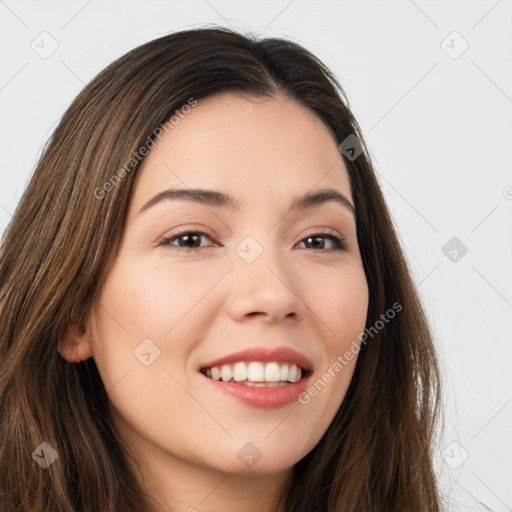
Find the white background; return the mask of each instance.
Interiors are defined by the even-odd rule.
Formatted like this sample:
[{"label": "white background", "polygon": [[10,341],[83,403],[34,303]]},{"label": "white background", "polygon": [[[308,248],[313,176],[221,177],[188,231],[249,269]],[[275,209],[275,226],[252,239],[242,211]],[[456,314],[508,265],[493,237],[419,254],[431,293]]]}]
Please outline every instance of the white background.
[{"label": "white background", "polygon": [[[453,511],[512,511],[512,326],[512,163],[512,1],[428,1],[424,0],[368,1],[261,1],[209,0],[179,1],[46,1],[0,0],[0,133],[2,164],[0,170],[0,231],[5,229],[46,142],[63,112],[86,83],[113,60],[138,45],[173,31],[211,23],[268,36],[283,36],[299,42],[323,60],[339,78],[370,147],[381,184],[396,223],[435,332],[445,372],[445,435],[439,448],[439,469]],[[53,54],[43,59],[31,46],[50,49],[53,38],[59,46]],[[442,248],[454,236],[469,249],[466,254],[451,246],[442,253]]]}]

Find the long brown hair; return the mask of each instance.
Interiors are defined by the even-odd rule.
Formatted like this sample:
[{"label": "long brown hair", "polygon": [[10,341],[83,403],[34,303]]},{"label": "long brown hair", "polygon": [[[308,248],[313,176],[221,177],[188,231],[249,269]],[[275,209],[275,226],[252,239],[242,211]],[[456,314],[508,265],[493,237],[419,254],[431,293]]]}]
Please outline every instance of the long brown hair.
[{"label": "long brown hair", "polygon": [[[440,374],[431,332],[373,169],[360,129],[349,108],[347,98],[336,78],[320,60],[296,43],[278,38],[260,39],[224,28],[204,27],[169,34],[132,50],[107,67],[87,85],[69,107],[49,141],[3,237],[0,258],[0,511],[23,511],[147,511],[151,499],[139,486],[126,459],[128,452],[112,426],[108,411],[108,397],[93,359],[73,364],[63,360],[56,348],[74,318],[82,324],[98,296],[117,253],[138,164],[132,157],[185,104],[224,91],[259,97],[285,96],[308,107],[327,125],[338,144],[353,134],[364,152],[355,159],[345,157],[356,211],[358,242],[370,293],[366,326],[371,328],[394,303],[401,304],[402,310],[361,347],[352,381],[339,411],[318,445],[293,467],[291,486],[286,496],[285,512],[437,512],[442,509],[433,462],[440,403]],[[58,453],[58,459],[46,469],[35,463],[32,453],[45,441]],[[112,184],[112,176],[122,168],[116,183]]]}]

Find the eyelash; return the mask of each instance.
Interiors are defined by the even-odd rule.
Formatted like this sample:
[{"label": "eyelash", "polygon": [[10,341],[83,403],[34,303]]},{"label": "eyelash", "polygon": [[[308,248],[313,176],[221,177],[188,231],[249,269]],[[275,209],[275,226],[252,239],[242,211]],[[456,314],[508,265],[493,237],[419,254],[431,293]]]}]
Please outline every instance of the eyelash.
[{"label": "eyelash", "polygon": [[[197,235],[203,235],[211,240],[211,236],[207,232],[200,230],[187,230],[185,229],[168,236],[163,237],[157,244],[157,246],[167,246],[178,252],[190,253],[196,251],[202,247],[190,248],[185,248],[173,245],[170,243],[186,235],[194,234]],[[326,249],[314,250],[316,252],[330,252],[347,251],[348,247],[345,238],[333,231],[330,230],[325,232],[314,233],[303,238],[300,242],[313,237],[321,237],[329,239],[333,241],[336,246],[330,250]]]}]

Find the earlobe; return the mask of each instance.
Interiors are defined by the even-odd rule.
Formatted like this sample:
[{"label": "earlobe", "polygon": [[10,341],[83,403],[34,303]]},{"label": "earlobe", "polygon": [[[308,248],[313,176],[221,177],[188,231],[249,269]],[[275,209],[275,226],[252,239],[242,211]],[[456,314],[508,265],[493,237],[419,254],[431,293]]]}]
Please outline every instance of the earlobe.
[{"label": "earlobe", "polygon": [[92,349],[87,329],[83,328],[79,328],[75,323],[66,332],[63,338],[58,342],[58,351],[62,358],[69,362],[73,363],[82,361],[92,357]]},{"label": "earlobe", "polygon": [[67,361],[73,363],[82,361],[92,357],[92,351],[88,342],[84,340],[67,339],[61,344],[59,344],[58,349],[59,354]]}]

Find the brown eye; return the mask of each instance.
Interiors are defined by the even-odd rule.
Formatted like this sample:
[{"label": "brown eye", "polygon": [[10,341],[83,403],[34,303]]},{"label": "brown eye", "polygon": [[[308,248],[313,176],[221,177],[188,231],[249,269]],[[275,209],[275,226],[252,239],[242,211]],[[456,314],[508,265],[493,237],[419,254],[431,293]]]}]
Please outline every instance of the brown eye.
[{"label": "brown eye", "polygon": [[[202,237],[212,240],[208,233],[201,231],[183,231],[163,238],[158,244],[158,246],[166,246],[178,251],[192,252],[206,246],[201,246],[201,241]],[[316,251],[347,251],[347,245],[345,240],[342,236],[332,231],[324,233],[315,233],[304,238],[300,243],[304,243],[308,245],[307,249],[313,249]],[[329,240],[333,243],[334,247],[326,248],[326,244],[325,240]]]},{"label": "brown eye", "polygon": [[[159,242],[158,246],[169,246],[177,250],[184,250],[188,252],[193,251],[201,247],[201,238],[205,237],[211,240],[208,234],[202,231],[186,231],[165,237]],[[177,245],[173,242],[178,241]]]},{"label": "brown eye", "polygon": [[317,233],[309,236],[303,239],[300,243],[304,242],[310,245],[317,250],[329,250],[325,248],[325,240],[330,240],[334,245],[334,251],[347,251],[347,245],[345,239],[336,233],[331,231],[326,233]]}]

